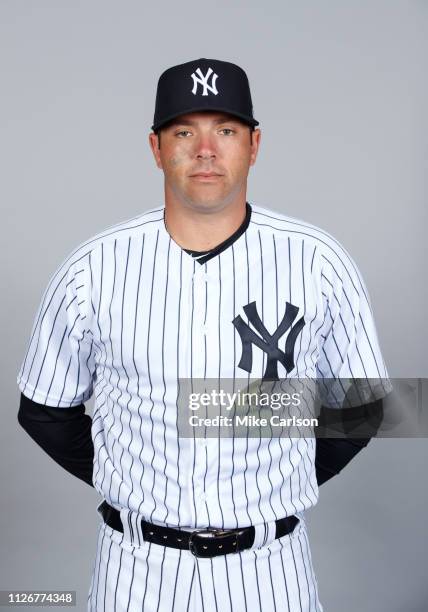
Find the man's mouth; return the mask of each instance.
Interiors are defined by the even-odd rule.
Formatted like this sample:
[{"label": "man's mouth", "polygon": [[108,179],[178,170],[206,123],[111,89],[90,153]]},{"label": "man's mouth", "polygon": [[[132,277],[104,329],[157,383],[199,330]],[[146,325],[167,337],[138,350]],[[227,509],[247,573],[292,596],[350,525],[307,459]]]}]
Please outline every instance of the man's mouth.
[{"label": "man's mouth", "polygon": [[204,181],[214,181],[220,178],[223,175],[217,174],[219,173],[207,172],[201,172],[190,175],[190,178],[193,178],[197,180]]}]

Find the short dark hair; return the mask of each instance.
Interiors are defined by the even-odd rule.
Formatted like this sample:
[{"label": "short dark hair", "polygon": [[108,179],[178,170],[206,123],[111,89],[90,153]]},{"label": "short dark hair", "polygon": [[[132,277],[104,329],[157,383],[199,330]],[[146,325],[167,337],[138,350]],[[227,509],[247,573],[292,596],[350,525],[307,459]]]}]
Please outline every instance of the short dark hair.
[{"label": "short dark hair", "polygon": [[[172,119],[171,121],[166,123],[162,127],[157,130],[153,131],[158,137],[158,147],[160,150],[161,134],[162,130],[167,128],[173,121]],[[238,119],[237,119],[241,124],[246,126],[248,127],[250,131],[250,135],[252,135],[252,131],[253,133],[255,129],[255,126],[248,124],[245,122]]]}]

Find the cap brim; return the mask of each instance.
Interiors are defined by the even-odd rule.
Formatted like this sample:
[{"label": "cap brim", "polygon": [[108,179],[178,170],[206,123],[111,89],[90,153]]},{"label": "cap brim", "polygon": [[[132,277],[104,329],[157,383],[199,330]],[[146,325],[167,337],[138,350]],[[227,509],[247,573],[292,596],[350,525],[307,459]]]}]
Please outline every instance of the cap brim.
[{"label": "cap brim", "polygon": [[254,127],[260,124],[259,122],[253,118],[247,117],[249,116],[233,111],[228,110],[230,109],[219,107],[212,107],[203,106],[199,107],[193,107],[189,109],[185,109],[171,115],[165,118],[161,121],[157,123],[152,125],[151,128],[153,131],[157,131],[159,129],[171,120],[182,115],[195,112],[209,111],[214,112],[223,112],[228,114],[239,118],[243,121],[249,125]]}]

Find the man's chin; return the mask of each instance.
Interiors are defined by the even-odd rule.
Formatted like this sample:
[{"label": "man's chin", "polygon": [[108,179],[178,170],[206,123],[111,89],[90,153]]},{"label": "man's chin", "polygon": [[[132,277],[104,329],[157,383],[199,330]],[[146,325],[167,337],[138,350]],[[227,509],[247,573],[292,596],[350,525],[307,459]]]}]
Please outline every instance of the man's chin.
[{"label": "man's chin", "polygon": [[204,212],[211,212],[215,210],[221,210],[227,206],[230,200],[227,196],[208,196],[208,194],[199,195],[192,194],[188,199],[188,203],[193,209]]}]

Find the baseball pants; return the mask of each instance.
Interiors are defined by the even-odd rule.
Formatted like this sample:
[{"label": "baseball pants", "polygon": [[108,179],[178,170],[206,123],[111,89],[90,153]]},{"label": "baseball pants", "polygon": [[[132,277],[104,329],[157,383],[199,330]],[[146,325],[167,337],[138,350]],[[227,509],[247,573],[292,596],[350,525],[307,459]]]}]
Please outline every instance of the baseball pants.
[{"label": "baseball pants", "polygon": [[317,584],[313,568],[305,521],[301,520],[292,533],[262,546],[256,529],[256,538],[252,549],[207,559],[195,557],[190,551],[166,547],[143,541],[131,541],[129,529],[123,534],[102,522],[99,527],[97,548],[88,598],[88,612],[219,612],[324,612],[318,597]]}]

